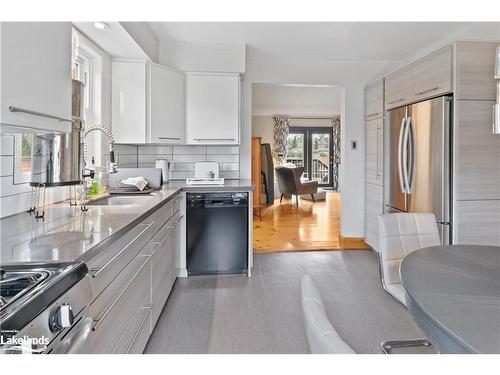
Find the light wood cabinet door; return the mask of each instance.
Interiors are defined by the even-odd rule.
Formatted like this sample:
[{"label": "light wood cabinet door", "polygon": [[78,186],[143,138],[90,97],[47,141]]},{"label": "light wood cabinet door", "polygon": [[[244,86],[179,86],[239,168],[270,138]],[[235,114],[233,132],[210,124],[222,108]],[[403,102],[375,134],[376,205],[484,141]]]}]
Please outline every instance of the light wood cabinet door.
[{"label": "light wood cabinet door", "polygon": [[500,135],[492,134],[492,111],[493,101],[482,101],[460,100],[456,101],[455,136],[456,158],[455,169],[457,185],[457,200],[500,199]]},{"label": "light wood cabinet door", "polygon": [[51,118],[18,112],[10,112],[10,106],[71,120],[71,28],[71,22],[0,22],[0,64],[1,68],[0,77],[0,123],[3,125],[34,128],[50,131],[66,132],[71,131],[71,123]]},{"label": "light wood cabinet door", "polygon": [[378,246],[378,216],[383,214],[383,190],[382,186],[366,183],[365,186],[365,242],[375,250],[377,250]]},{"label": "light wood cabinet door", "polygon": [[186,75],[186,117],[187,139],[187,144],[239,144],[240,113],[240,77],[236,74],[220,74],[190,73]]},{"label": "light wood cabinet door", "polygon": [[412,73],[411,66],[407,66],[397,71],[392,73],[385,77],[385,109],[390,109],[402,106],[409,103],[413,95],[411,91],[412,79]]},{"label": "light wood cabinet door", "polygon": [[463,42],[458,42],[456,46],[457,50],[456,69],[456,79],[455,98],[461,100],[465,99],[480,100],[496,100],[496,87],[497,81],[494,77],[496,47],[499,43]]},{"label": "light wood cabinet door", "polygon": [[367,120],[375,118],[382,117],[384,110],[384,79],[379,79],[365,86],[365,117]]},{"label": "light wood cabinet door", "polygon": [[447,93],[452,91],[452,46],[447,46],[423,58],[412,64],[412,101],[419,101]]},{"label": "light wood cabinet door", "polygon": [[372,120],[366,121],[365,136],[365,176],[366,182],[378,185],[382,185],[383,177],[382,169],[383,163],[383,118],[377,118]]},{"label": "light wood cabinet door", "polygon": [[485,245],[500,246],[500,200],[480,200],[476,201],[461,201],[457,202],[457,210],[455,242],[459,244],[470,244]]},{"label": "light wood cabinet door", "polygon": [[150,112],[149,117],[150,136],[149,141],[152,143],[165,143],[169,144],[184,143],[185,139],[185,135],[184,74],[180,72],[155,64],[149,64],[149,104]]},{"label": "light wood cabinet door", "polygon": [[146,143],[147,139],[146,129],[147,117],[147,65],[143,62],[112,62],[112,132],[117,143],[129,143],[133,144],[142,143]]}]

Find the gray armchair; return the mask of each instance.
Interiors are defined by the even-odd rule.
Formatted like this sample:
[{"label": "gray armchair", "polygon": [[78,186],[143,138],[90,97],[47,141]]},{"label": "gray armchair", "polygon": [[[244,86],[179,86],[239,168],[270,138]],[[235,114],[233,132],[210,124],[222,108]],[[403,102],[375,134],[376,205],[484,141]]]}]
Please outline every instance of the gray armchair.
[{"label": "gray armchair", "polygon": [[296,195],[296,203],[298,207],[299,195],[306,194],[310,194],[314,203],[315,200],[314,193],[317,193],[318,187],[318,181],[310,181],[302,182],[300,179],[304,171],[304,167],[296,167],[292,168],[280,166],[275,168],[277,177],[279,190],[281,194],[280,200],[280,204],[284,195]]}]

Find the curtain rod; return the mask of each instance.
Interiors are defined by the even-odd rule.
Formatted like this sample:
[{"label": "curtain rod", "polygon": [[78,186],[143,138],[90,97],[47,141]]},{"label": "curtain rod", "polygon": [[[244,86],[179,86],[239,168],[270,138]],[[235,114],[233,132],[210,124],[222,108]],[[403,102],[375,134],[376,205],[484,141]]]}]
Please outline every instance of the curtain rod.
[{"label": "curtain rod", "polygon": [[332,119],[336,116],[325,117],[327,116],[300,116],[296,117],[294,116],[290,116],[289,119],[296,119],[294,120],[301,119],[307,120],[309,119],[313,120],[317,119],[334,120]]}]

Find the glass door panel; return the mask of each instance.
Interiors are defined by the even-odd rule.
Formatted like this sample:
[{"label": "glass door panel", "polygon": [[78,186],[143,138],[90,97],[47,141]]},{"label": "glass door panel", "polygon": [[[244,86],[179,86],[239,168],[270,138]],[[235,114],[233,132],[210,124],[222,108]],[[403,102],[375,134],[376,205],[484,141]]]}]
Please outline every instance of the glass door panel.
[{"label": "glass door panel", "polygon": [[311,132],[310,139],[311,137],[311,168],[310,179],[317,181],[321,185],[331,185],[331,180],[330,178],[331,170],[330,166],[331,162],[331,150],[330,146],[331,142],[331,138],[329,133],[325,133]]},{"label": "glass door panel", "polygon": [[306,164],[305,134],[301,132],[297,133],[291,131],[288,135],[287,142],[287,155],[286,162],[295,164],[297,166],[305,166]]}]

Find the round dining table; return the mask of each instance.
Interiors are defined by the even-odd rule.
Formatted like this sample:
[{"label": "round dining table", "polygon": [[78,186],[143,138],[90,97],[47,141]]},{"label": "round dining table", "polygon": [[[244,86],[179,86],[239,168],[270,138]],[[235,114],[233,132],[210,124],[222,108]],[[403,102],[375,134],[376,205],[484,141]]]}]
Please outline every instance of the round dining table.
[{"label": "round dining table", "polygon": [[411,253],[401,263],[400,274],[406,297],[408,308],[414,319],[427,337],[440,353],[500,353],[500,247],[472,245],[449,245],[424,248]]}]

